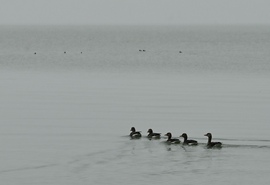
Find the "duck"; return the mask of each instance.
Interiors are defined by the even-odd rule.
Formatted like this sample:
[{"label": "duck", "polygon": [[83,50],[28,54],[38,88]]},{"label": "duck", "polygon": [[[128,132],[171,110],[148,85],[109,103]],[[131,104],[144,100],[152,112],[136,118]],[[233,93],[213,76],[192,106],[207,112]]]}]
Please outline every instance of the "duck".
[{"label": "duck", "polygon": [[140,138],[142,136],[140,132],[141,131],[136,131],[135,127],[131,127],[131,128],[130,132],[131,130],[130,137],[135,138]]},{"label": "duck", "polygon": [[148,129],[147,133],[149,133],[147,137],[150,138],[160,138],[161,134],[162,133],[154,133],[152,129],[150,129],[152,128]]},{"label": "duck", "polygon": [[183,137],[184,139],[184,140],[183,144],[186,145],[196,145],[199,143],[195,140],[188,140],[188,137],[186,133],[184,133],[179,137]]},{"label": "duck", "polygon": [[164,135],[168,137],[167,142],[173,144],[179,144],[180,142],[180,140],[176,138],[172,138],[172,134],[169,132]]},{"label": "duck", "polygon": [[212,134],[210,133],[206,133],[208,134],[203,135],[208,137],[208,141],[207,146],[209,148],[217,147],[221,147],[222,143],[220,142],[214,142],[210,141],[212,140]]}]

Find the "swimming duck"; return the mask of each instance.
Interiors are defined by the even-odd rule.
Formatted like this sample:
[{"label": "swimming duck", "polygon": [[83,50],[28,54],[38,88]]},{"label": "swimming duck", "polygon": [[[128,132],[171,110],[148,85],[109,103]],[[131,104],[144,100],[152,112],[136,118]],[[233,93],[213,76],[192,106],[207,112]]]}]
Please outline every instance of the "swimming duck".
[{"label": "swimming duck", "polygon": [[179,144],[180,142],[180,140],[175,138],[172,139],[172,135],[169,131],[166,135],[165,133],[165,136],[168,136],[167,142],[170,143],[175,144]]},{"label": "swimming duck", "polygon": [[179,137],[183,137],[184,139],[184,140],[183,144],[188,145],[196,145],[199,143],[195,140],[188,140],[188,137],[186,133],[184,133]]},{"label": "swimming duck", "polygon": [[152,129],[148,129],[147,133],[149,133],[147,137],[150,138],[154,137],[155,138],[160,138],[160,135],[162,134],[158,133],[154,133]]},{"label": "swimming duck", "polygon": [[130,136],[130,137],[135,138],[140,138],[141,136],[141,135],[140,131],[136,131],[135,127],[132,127],[130,131],[131,131]]},{"label": "swimming duck", "polygon": [[207,146],[209,148],[217,147],[221,147],[222,143],[220,142],[214,142],[210,141],[212,140],[212,134],[210,133],[206,133],[208,134],[203,135],[208,137],[208,141]]}]

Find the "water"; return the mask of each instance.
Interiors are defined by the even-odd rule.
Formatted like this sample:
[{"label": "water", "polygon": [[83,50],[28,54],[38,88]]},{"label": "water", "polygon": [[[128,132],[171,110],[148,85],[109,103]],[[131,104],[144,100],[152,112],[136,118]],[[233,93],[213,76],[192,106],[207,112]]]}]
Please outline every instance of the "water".
[{"label": "water", "polygon": [[[217,27],[205,26],[164,27],[154,26],[145,27],[133,26],[125,27],[113,26],[0,26],[0,34],[0,123],[1,127],[0,136],[0,174],[1,182],[7,185],[24,184],[120,184],[212,184],[265,184],[270,182],[269,156],[270,146],[269,128],[270,88],[270,52],[269,26],[221,26]],[[196,148],[179,145],[166,145],[164,136],[159,140],[149,140],[145,137],[138,140],[131,140],[128,135],[133,125],[145,135],[149,128],[162,133],[171,132],[175,138],[185,132],[200,143]],[[214,141],[222,141],[223,149],[205,149],[207,138],[203,135],[211,131]]]}]

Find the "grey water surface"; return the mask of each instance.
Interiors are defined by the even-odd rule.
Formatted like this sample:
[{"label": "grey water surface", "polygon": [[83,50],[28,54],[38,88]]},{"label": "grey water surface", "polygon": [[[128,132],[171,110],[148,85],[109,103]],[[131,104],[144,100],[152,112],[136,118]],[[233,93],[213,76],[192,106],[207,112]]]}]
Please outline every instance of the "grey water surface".
[{"label": "grey water surface", "polygon": [[[6,185],[53,184],[58,185],[113,184],[187,184],[219,184],[266,184],[270,182],[270,138],[269,134],[270,126],[270,26],[80,26],[0,26],[0,182]],[[157,140],[150,140],[145,137],[149,128],[161,133],[171,132],[177,138],[184,132],[199,142],[199,146],[167,145],[165,135]],[[206,149],[207,138],[203,135],[210,131],[215,141],[223,142],[222,149]],[[142,139],[130,139],[129,135],[132,125],[143,134]]]}]

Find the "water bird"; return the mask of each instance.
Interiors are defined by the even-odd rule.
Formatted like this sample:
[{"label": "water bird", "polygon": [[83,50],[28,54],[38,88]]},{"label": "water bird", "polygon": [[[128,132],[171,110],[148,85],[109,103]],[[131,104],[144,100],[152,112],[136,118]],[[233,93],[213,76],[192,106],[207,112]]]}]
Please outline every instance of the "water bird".
[{"label": "water bird", "polygon": [[33,53],[36,55],[36,52]]},{"label": "water bird", "polygon": [[154,133],[152,129],[150,129],[152,128],[148,129],[147,133],[149,133],[147,137],[150,138],[160,138],[161,133]]},{"label": "water bird", "polygon": [[182,51],[179,51],[179,53],[182,53]]},{"label": "water bird", "polygon": [[66,51],[64,51],[64,54],[66,54]]},{"label": "water bird", "polygon": [[209,148],[217,147],[221,147],[222,143],[220,142],[212,142],[212,134],[210,133],[206,133],[208,134],[203,135],[208,137],[208,141],[207,146]]},{"label": "water bird", "polygon": [[186,145],[196,145],[199,143],[195,140],[188,140],[188,137],[186,133],[184,133],[179,137],[183,137],[184,139],[184,140],[183,144]]},{"label": "water bird", "polygon": [[135,138],[140,138],[141,136],[141,135],[140,131],[136,131],[135,127],[131,127],[131,128],[130,132],[131,130],[130,137]]},{"label": "water bird", "polygon": [[180,140],[176,138],[172,138],[172,134],[169,132],[164,135],[168,137],[167,142],[173,144],[179,144],[180,142]]}]

